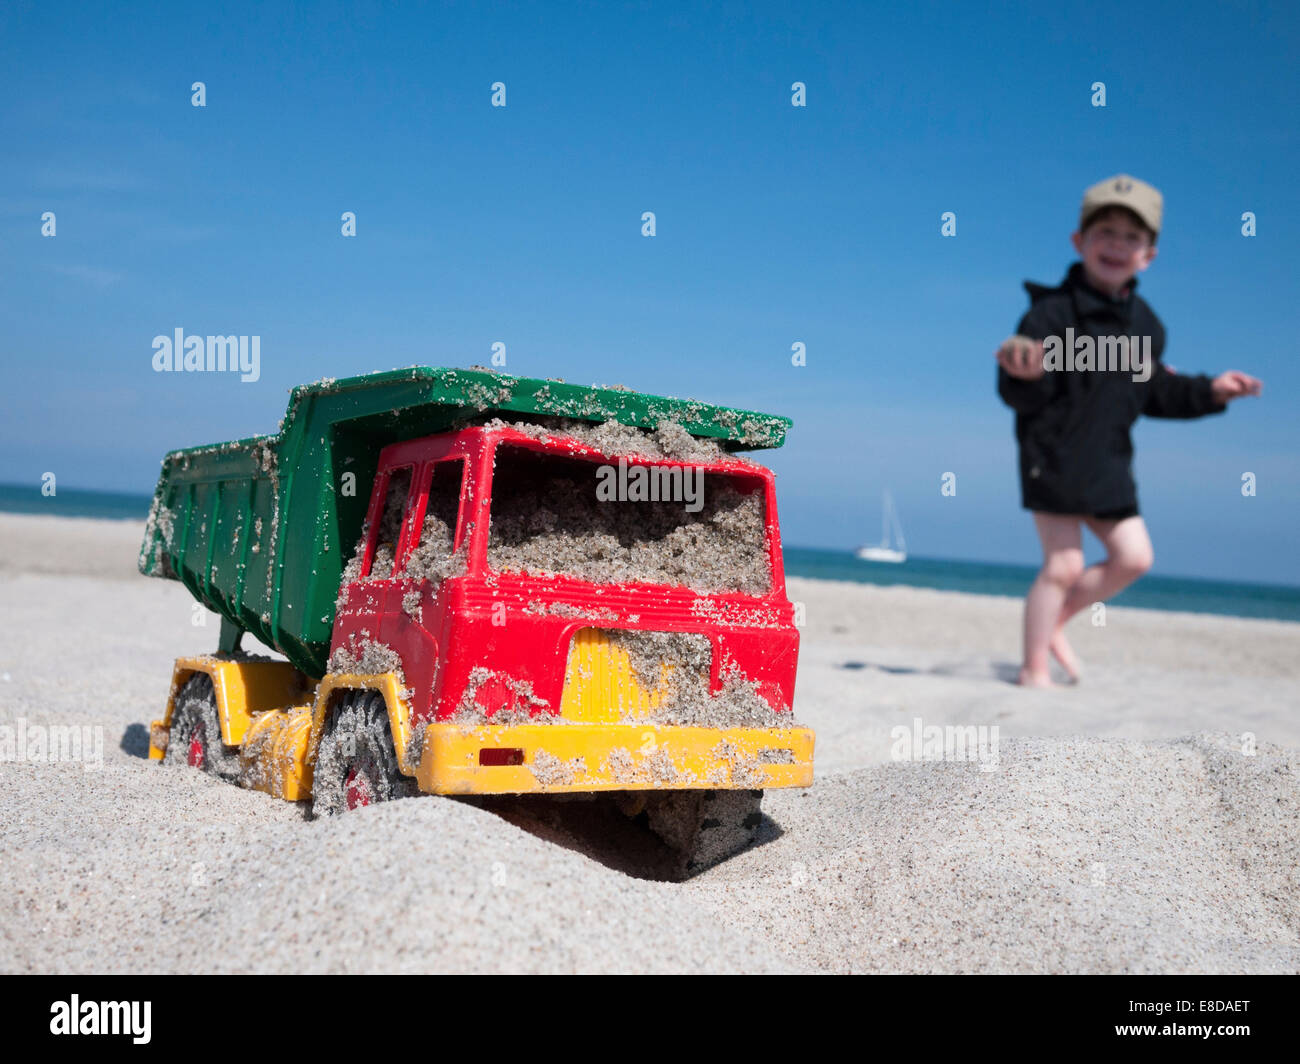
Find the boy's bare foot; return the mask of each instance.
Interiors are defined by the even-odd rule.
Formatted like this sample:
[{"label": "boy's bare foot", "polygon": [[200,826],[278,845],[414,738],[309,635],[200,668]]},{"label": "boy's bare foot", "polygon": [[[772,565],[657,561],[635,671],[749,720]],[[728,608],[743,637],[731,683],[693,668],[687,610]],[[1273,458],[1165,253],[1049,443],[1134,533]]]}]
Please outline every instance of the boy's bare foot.
[{"label": "boy's bare foot", "polygon": [[1055,686],[1047,672],[1038,673],[1030,671],[1026,666],[1021,668],[1017,682],[1020,686],[1042,688],[1050,688]]},{"label": "boy's bare foot", "polygon": [[1068,675],[1072,685],[1078,683],[1081,675],[1081,665],[1065,635],[1064,628],[1056,629],[1049,646],[1049,650]]}]

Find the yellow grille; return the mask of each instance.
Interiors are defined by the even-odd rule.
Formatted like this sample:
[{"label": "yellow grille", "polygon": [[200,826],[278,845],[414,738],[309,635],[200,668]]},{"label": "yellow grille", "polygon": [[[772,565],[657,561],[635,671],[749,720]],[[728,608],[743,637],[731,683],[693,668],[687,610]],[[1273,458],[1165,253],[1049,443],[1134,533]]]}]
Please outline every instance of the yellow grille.
[{"label": "yellow grille", "polygon": [[561,718],[589,723],[615,723],[644,717],[660,705],[668,678],[677,666],[672,662],[660,662],[660,683],[651,691],[638,684],[628,652],[612,642],[604,630],[585,627],[574,634],[568,660],[565,685],[561,703]]}]

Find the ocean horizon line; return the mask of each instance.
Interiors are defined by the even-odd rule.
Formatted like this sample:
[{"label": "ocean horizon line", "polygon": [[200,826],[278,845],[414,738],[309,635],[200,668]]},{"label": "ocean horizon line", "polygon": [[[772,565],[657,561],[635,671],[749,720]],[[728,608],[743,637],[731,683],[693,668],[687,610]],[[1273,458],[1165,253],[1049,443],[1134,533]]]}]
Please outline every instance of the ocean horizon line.
[{"label": "ocean horizon line", "polygon": [[[1038,572],[1038,566],[999,561],[910,556],[902,563],[876,563],[857,559],[853,548],[811,547],[786,544],[782,547],[786,576],[886,586],[903,586],[1022,598]],[[1300,622],[1300,586],[1152,573],[1107,602],[1118,606]],[[58,487],[56,496],[43,496],[39,485],[0,483],[0,512],[79,518],[145,521],[153,494]]]}]

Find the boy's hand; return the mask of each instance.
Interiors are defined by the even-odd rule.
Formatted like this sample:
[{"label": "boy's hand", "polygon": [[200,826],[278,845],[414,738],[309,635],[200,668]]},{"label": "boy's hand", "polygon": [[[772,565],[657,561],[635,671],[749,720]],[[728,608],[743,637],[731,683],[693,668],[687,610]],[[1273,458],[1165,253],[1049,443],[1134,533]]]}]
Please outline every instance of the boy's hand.
[{"label": "boy's hand", "polygon": [[1002,342],[995,354],[999,364],[1009,375],[1022,379],[1031,380],[1038,379],[1044,375],[1044,346],[1042,341],[1018,335],[1013,335]]},{"label": "boy's hand", "polygon": [[1230,400],[1247,396],[1259,396],[1262,391],[1262,381],[1239,371],[1228,371],[1215,378],[1212,382],[1212,395],[1217,402],[1226,404]]}]

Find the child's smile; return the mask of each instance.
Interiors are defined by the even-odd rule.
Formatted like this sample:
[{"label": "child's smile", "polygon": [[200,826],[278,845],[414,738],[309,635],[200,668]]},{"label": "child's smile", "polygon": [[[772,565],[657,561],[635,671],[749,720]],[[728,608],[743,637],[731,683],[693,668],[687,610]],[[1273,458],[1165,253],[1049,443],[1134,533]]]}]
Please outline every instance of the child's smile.
[{"label": "child's smile", "polygon": [[1146,269],[1155,255],[1155,248],[1146,232],[1132,220],[1119,213],[1114,213],[1088,226],[1086,232],[1074,235],[1075,246],[1082,259],[1089,283],[1117,297],[1137,273]]}]

